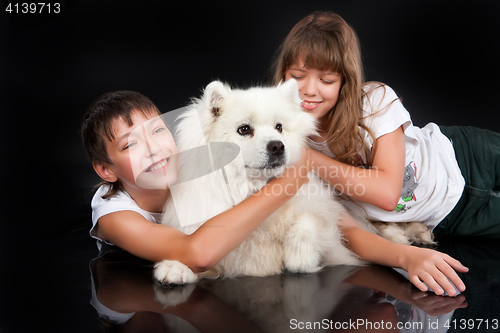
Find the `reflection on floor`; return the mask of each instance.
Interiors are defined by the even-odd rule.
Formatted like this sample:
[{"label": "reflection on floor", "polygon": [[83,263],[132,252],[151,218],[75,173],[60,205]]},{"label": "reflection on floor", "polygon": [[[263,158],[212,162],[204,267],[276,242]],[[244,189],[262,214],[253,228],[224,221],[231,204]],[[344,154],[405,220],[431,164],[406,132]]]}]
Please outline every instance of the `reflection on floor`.
[{"label": "reflection on floor", "polygon": [[500,246],[495,240],[456,239],[440,239],[438,250],[448,253],[470,268],[469,273],[461,275],[468,289],[456,297],[444,297],[418,291],[400,274],[392,269],[373,265],[362,267],[339,266],[326,268],[316,274],[285,274],[261,278],[245,277],[232,279],[202,280],[197,284],[178,287],[168,287],[159,285],[152,280],[152,263],[138,259],[115,248],[108,248],[91,262],[93,296],[91,303],[101,318],[101,324],[105,330],[134,331],[138,328],[146,332],[231,332],[346,331],[354,331],[448,332],[464,330],[496,332],[500,329],[499,285],[500,269],[497,265],[500,257]]}]

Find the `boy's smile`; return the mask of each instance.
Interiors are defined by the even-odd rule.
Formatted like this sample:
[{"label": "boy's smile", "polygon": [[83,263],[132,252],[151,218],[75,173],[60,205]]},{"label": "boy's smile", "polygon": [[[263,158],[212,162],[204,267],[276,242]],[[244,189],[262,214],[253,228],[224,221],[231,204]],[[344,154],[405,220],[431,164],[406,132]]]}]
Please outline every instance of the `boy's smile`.
[{"label": "boy's smile", "polygon": [[144,172],[156,172],[163,171],[163,169],[167,169],[168,168],[169,158],[165,158],[167,159],[163,159],[160,161],[155,163],[143,171]]}]

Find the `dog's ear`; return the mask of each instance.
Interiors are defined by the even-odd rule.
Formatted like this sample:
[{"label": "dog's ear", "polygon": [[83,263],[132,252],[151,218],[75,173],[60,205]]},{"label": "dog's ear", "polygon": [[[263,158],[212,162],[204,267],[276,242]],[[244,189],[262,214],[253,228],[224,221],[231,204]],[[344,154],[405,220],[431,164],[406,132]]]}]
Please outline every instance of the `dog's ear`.
[{"label": "dog's ear", "polygon": [[219,117],[224,101],[227,97],[228,94],[231,89],[219,81],[213,81],[205,88],[203,97],[202,99],[206,106],[211,112],[214,117]]},{"label": "dog's ear", "polygon": [[307,112],[302,112],[301,104],[302,100],[300,97],[298,89],[298,82],[294,79],[288,79],[290,80],[280,82],[280,85],[276,88],[281,90],[284,95],[297,107],[296,109],[297,113],[295,119],[297,121],[301,124],[300,127],[300,132],[304,137],[318,135],[316,125],[317,125],[316,121],[312,115]]},{"label": "dog's ear", "polygon": [[290,79],[284,82],[283,81],[278,85],[277,89],[280,89],[289,99],[298,104],[300,104],[301,101],[298,90],[298,84],[296,80],[294,79]]}]

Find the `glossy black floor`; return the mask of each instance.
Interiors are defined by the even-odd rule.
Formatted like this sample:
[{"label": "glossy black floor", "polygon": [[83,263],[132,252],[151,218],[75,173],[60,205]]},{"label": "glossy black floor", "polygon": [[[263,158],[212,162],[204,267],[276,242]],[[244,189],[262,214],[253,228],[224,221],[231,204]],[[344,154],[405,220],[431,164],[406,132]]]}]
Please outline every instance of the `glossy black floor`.
[{"label": "glossy black floor", "polygon": [[245,277],[233,279],[203,280],[197,284],[174,288],[163,287],[154,282],[152,275],[152,263],[138,259],[116,248],[108,247],[99,253],[95,243],[88,235],[88,222],[90,218],[88,207],[83,202],[67,222],[77,227],[69,233],[59,233],[49,228],[39,230],[34,241],[35,247],[12,249],[20,259],[8,266],[2,265],[2,286],[11,286],[3,289],[1,321],[4,325],[2,332],[248,332],[329,331],[371,331],[375,329],[406,332],[451,332],[465,330],[477,332],[499,332],[500,306],[500,243],[495,240],[467,238],[440,238],[438,249],[453,256],[470,268],[469,273],[461,275],[467,287],[467,291],[456,297],[443,297],[417,291],[401,274],[390,268],[378,266],[355,267],[341,266],[327,268],[315,274],[287,274],[261,278]]},{"label": "glossy black floor", "polygon": [[441,239],[439,249],[459,259],[472,269],[463,278],[468,288],[464,293],[455,297],[444,297],[418,291],[399,273],[390,268],[378,266],[354,267],[344,266],[330,267],[314,274],[286,274],[261,278],[247,277],[232,279],[202,280],[198,284],[171,288],[156,284],[151,278],[151,264],[111,248],[90,263],[94,291],[92,305],[101,318],[101,325],[126,332],[141,330],[148,332],[235,332],[350,331],[452,332],[464,330],[487,332],[499,331],[500,268],[497,264],[500,257],[500,247],[496,241],[469,239]]},{"label": "glossy black floor", "polygon": [[114,247],[100,253],[88,234],[90,214],[86,197],[83,193],[73,195],[82,202],[73,206],[73,215],[63,218],[72,229],[58,231],[51,227],[37,229],[36,233],[26,233],[34,246],[22,246],[10,241],[11,253],[16,253],[16,260],[2,260],[2,294],[2,310],[0,314],[3,332],[98,332],[107,330],[125,332],[276,332],[296,331],[311,325],[321,331],[356,328],[359,332],[371,328],[397,328],[398,323],[411,332],[426,332],[425,328],[438,328],[435,332],[445,332],[448,324],[451,331],[460,331],[460,327],[475,332],[498,332],[500,308],[500,244],[497,240],[448,238],[440,239],[438,250],[448,253],[469,267],[470,271],[462,276],[467,288],[463,294],[453,298],[430,294],[426,297],[412,287],[404,277],[392,269],[378,266],[356,267],[331,267],[314,274],[291,275],[287,274],[262,278],[245,278],[214,280],[203,280],[196,285],[172,289],[159,287],[152,278],[152,263],[140,260]]}]

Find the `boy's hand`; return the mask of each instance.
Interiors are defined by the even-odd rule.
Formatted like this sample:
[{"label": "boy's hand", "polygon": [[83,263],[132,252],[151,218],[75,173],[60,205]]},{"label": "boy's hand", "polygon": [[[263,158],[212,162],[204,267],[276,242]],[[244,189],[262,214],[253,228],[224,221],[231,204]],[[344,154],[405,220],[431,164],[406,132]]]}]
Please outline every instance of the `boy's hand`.
[{"label": "boy's hand", "polygon": [[410,281],[421,291],[428,291],[428,286],[438,295],[442,295],[445,291],[451,296],[456,296],[456,290],[450,282],[451,281],[461,292],[465,290],[465,286],[454,270],[465,273],[469,270],[457,260],[443,253],[429,249],[410,246],[406,250],[402,257],[402,268],[408,272]]}]

